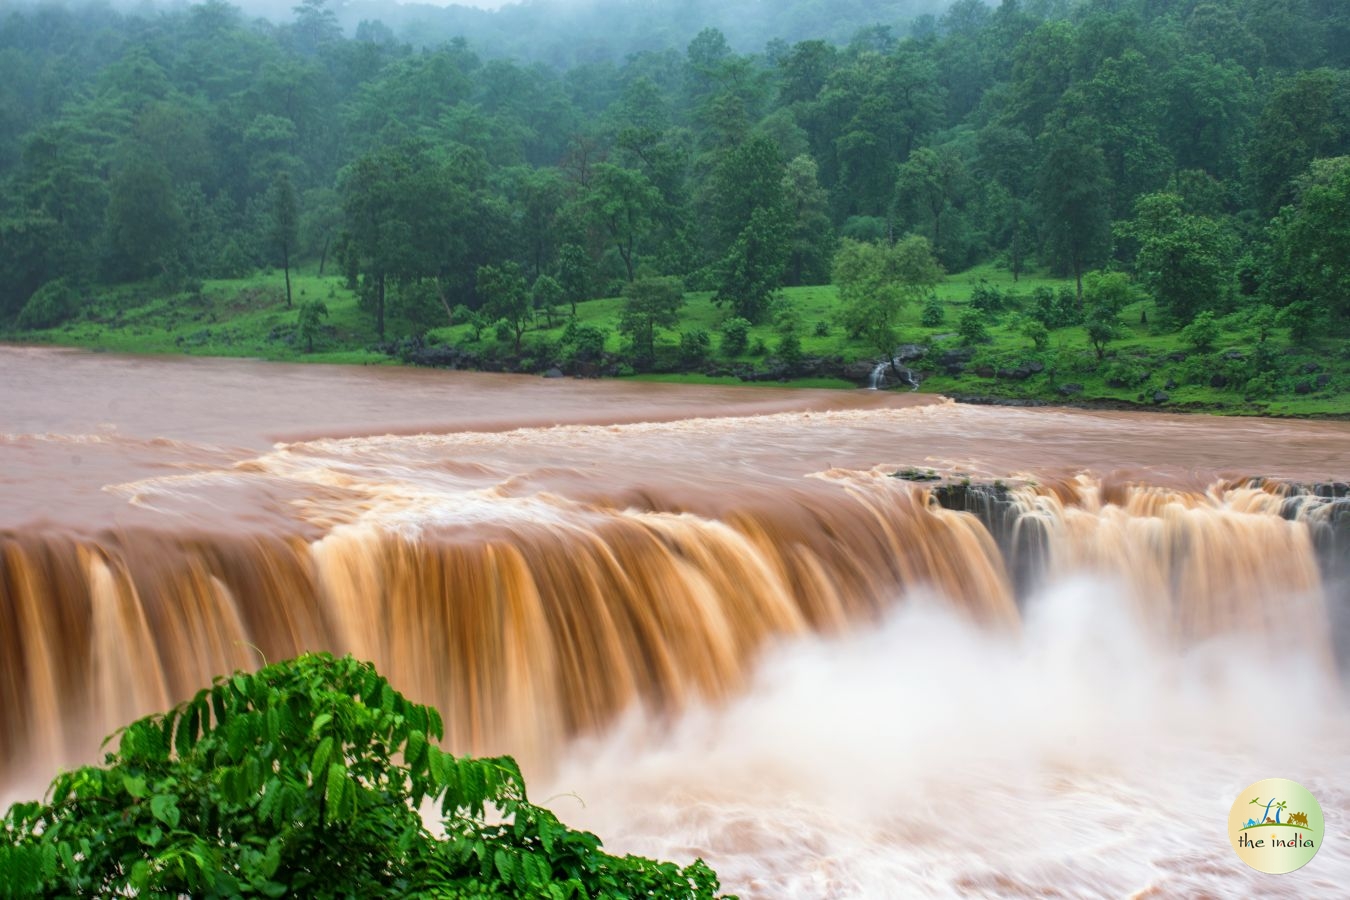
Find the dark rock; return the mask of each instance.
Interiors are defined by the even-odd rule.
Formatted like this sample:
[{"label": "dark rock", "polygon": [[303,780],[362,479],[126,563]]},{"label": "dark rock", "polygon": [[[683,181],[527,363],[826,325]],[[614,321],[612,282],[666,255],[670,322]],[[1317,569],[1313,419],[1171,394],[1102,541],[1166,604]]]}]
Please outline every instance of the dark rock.
[{"label": "dark rock", "polygon": [[1107,387],[1117,388],[1118,389],[1130,387],[1130,383],[1122,379],[1113,377],[1106,380]]},{"label": "dark rock", "polygon": [[1033,375],[1044,371],[1044,364],[1038,361],[1024,362],[1013,368],[998,369],[997,373],[998,377],[1016,380],[1024,380]]},{"label": "dark rock", "polygon": [[1166,390],[1172,390],[1177,388],[1177,383],[1173,378],[1169,378],[1164,386]]},{"label": "dark rock", "polygon": [[1183,351],[1179,351],[1169,354],[1166,358],[1167,360],[1173,362],[1183,362],[1188,358],[1188,354]]},{"label": "dark rock", "polygon": [[1314,388],[1312,382],[1306,380],[1302,380],[1297,383],[1296,384],[1294,389],[1296,394],[1303,395],[1311,394]]},{"label": "dark rock", "polygon": [[995,376],[995,370],[992,366],[984,365],[976,368],[976,374],[980,376],[980,377],[991,378]]},{"label": "dark rock", "polygon": [[1331,375],[1328,373],[1321,373],[1316,380],[1316,385],[1319,389],[1324,388],[1329,385],[1332,379]]},{"label": "dark rock", "polygon": [[880,389],[899,387],[917,388],[920,382],[919,375],[907,367],[893,364],[885,367],[880,371],[878,381],[876,386]]},{"label": "dark rock", "polygon": [[1209,383],[1212,388],[1226,388],[1229,382],[1227,377],[1220,373],[1215,373],[1210,379]]},{"label": "dark rock", "polygon": [[876,362],[864,360],[859,360],[844,365],[840,372],[841,377],[861,386],[869,386],[871,374],[877,366]]},{"label": "dark rock", "polygon": [[1034,399],[991,397],[978,395],[969,396],[963,395],[957,395],[951,398],[960,403],[975,405],[996,406],[1026,408],[1044,407],[1052,405],[1046,401]]},{"label": "dark rock", "polygon": [[941,477],[932,470],[925,470],[921,471],[914,468],[908,468],[894,472],[892,477],[913,482],[927,482],[940,481]]},{"label": "dark rock", "polygon": [[544,378],[553,379],[564,377],[564,373],[557,367],[552,367],[546,371],[543,375]]},{"label": "dark rock", "polygon": [[896,348],[893,355],[894,359],[901,363],[905,363],[915,361],[924,358],[928,352],[928,347],[916,344],[906,344]]},{"label": "dark rock", "polygon": [[1162,390],[1155,390],[1152,395],[1152,400],[1154,404],[1162,404],[1167,403],[1170,399],[1170,395]]},{"label": "dark rock", "polygon": [[1223,358],[1230,360],[1241,360],[1245,359],[1245,355],[1240,351],[1234,350],[1230,350],[1223,353]]},{"label": "dark rock", "polygon": [[1081,394],[1085,389],[1083,385],[1079,383],[1066,383],[1058,387],[1057,392],[1062,396],[1066,397]]},{"label": "dark rock", "polygon": [[949,375],[954,376],[963,374],[965,370],[965,365],[961,363],[955,363],[944,366],[944,372]]},{"label": "dark rock", "polygon": [[1307,362],[1302,365],[1298,371],[1302,374],[1315,374],[1321,371],[1322,369],[1321,365],[1314,362]]},{"label": "dark rock", "polygon": [[945,367],[967,363],[972,357],[975,351],[970,348],[954,348],[943,351],[937,360],[938,364]]}]

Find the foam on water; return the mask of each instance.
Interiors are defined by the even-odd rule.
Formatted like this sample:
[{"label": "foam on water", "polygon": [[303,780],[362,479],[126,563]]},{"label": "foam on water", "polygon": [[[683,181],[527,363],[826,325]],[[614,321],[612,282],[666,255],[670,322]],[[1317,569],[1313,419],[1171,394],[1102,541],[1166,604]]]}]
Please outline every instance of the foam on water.
[{"label": "foam on water", "polygon": [[[1335,679],[1314,660],[1269,657],[1267,646],[1227,636],[1182,651],[1161,648],[1134,618],[1124,591],[1096,579],[1063,580],[1031,601],[1022,633],[986,632],[923,597],[906,604],[872,632],[787,643],[765,658],[747,694],[722,709],[697,711],[666,727],[635,717],[605,739],[576,747],[542,796],[571,791],[550,803],[565,819],[609,837],[610,850],[686,859],[702,855],[721,874],[725,888],[747,897],[1047,896],[1226,896],[1258,889],[1265,896],[1331,896],[1350,880],[1350,854],[1335,836],[1346,827],[1349,797],[1342,776],[1350,765],[1350,715]],[[1281,877],[1254,874],[1231,851],[1225,829],[1229,807],[1240,790],[1258,779],[1276,776],[1298,780],[1318,796],[1326,815],[1328,845],[1305,870]]]}]

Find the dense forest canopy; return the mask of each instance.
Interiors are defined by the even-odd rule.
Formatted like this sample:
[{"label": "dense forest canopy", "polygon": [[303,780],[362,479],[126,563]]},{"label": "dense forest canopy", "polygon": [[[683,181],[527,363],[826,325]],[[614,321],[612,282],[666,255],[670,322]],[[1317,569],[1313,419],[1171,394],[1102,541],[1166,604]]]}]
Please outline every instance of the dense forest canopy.
[{"label": "dense forest canopy", "polygon": [[[346,32],[328,0],[303,0],[284,23],[251,18],[221,0],[174,10],[13,6],[0,27],[0,327],[45,327],[75,315],[99,285],[148,280],[172,292],[204,277],[232,277],[304,257],[343,267],[380,328],[412,332],[485,307],[510,324],[543,292],[561,303],[617,294],[642,276],[677,276],[688,290],[710,290],[730,315],[761,321],[780,286],[829,282],[840,239],[893,244],[910,234],[925,237],[946,272],[993,260],[1014,271],[1041,265],[1079,280],[1094,269],[1125,271],[1156,300],[1159,318],[1176,327],[1250,303],[1304,333],[1350,319],[1350,4],[1337,0],[960,0],[935,17],[902,3],[666,4],[613,0],[578,5],[524,4],[495,12],[384,7]],[[550,39],[566,39],[567,53],[546,51]],[[578,31],[606,47],[591,54]]]}]

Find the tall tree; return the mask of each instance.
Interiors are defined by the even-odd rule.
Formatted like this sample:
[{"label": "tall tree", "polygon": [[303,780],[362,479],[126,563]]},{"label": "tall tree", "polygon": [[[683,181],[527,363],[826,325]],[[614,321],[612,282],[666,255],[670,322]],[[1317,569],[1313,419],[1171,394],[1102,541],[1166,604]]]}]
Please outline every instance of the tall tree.
[{"label": "tall tree", "polygon": [[1308,319],[1329,322],[1342,333],[1350,324],[1350,155],[1314,162],[1305,174],[1294,181],[1295,202],[1283,210],[1270,226],[1271,248],[1267,292],[1277,305],[1294,309]]},{"label": "tall tree", "polygon": [[1258,120],[1251,145],[1248,166],[1253,178],[1259,209],[1267,217],[1273,216],[1293,199],[1296,190],[1293,179],[1305,170],[1315,158],[1350,154],[1350,72],[1323,68],[1291,75],[1278,82]]},{"label": "tall tree", "polygon": [[1110,189],[1104,155],[1093,134],[1095,123],[1084,118],[1065,122],[1062,116],[1056,116],[1040,140],[1041,160],[1038,175],[1038,196],[1047,248],[1058,267],[1074,276],[1080,306],[1082,299],[1082,277],[1085,271],[1107,259],[1111,246],[1109,209]]},{"label": "tall tree", "polygon": [[1032,214],[1031,201],[1035,178],[1035,145],[1022,128],[992,124],[979,131],[976,137],[977,154],[974,165],[976,173],[992,182],[987,188],[992,220],[988,226],[996,246],[1006,246],[1010,269],[1016,282],[1019,278],[1029,252]]},{"label": "tall tree", "polygon": [[484,310],[492,317],[506,322],[510,328],[514,338],[514,352],[520,354],[523,334],[528,326],[532,307],[531,295],[523,272],[518,264],[513,261],[508,261],[499,266],[481,266],[477,272],[478,293],[484,298]]},{"label": "tall tree", "polygon": [[289,273],[291,257],[298,242],[299,226],[299,213],[296,193],[288,173],[281,171],[273,182],[271,204],[272,221],[269,235],[271,244],[280,255],[285,279],[287,309],[292,307],[292,291]]},{"label": "tall tree", "polygon": [[658,328],[674,328],[679,322],[679,311],[684,302],[683,284],[677,277],[644,277],[629,283],[624,289],[624,306],[620,316],[618,331],[632,339],[635,353],[641,360],[650,362],[655,356],[655,339]]},{"label": "tall tree", "polygon": [[631,282],[635,279],[637,255],[641,240],[651,229],[654,214],[660,203],[660,194],[642,172],[607,163],[594,165],[589,193],[586,197],[586,206],[592,223],[601,230],[610,244],[618,253],[625,267],[627,280]]},{"label": "tall tree", "polygon": [[1200,311],[1220,311],[1231,295],[1236,240],[1222,223],[1210,217],[1186,214],[1181,197],[1169,192],[1144,195],[1136,202],[1134,219],[1119,226],[1119,232],[1138,243],[1134,266],[1139,282],[1156,298],[1160,312],[1170,323],[1179,326],[1188,324]]},{"label": "tall tree", "polygon": [[713,198],[708,232],[714,242],[713,249],[724,248],[718,268],[718,289],[713,302],[731,305],[736,314],[752,322],[762,321],[768,310],[770,296],[781,287],[790,249],[791,215],[784,184],[785,167],[776,145],[765,136],[755,136],[724,155],[709,184]]},{"label": "tall tree", "polygon": [[894,245],[860,242],[845,238],[834,258],[833,274],[842,307],[842,321],[850,334],[864,339],[878,354],[891,359],[898,338],[897,327],[901,313],[908,304],[916,302],[932,291],[942,276],[942,270],[933,255],[930,243],[923,236],[911,235]]},{"label": "tall tree", "polygon": [[362,278],[361,295],[364,302],[374,310],[377,334],[383,341],[385,334],[386,298],[390,281],[396,276],[404,237],[411,237],[411,231],[401,219],[397,180],[406,163],[401,154],[386,151],[361,158],[343,173],[341,183],[346,229],[342,243],[345,267],[354,279],[358,272]]},{"label": "tall tree", "polygon": [[125,160],[117,169],[111,181],[107,211],[108,272],[115,277],[134,279],[165,272],[177,263],[183,228],[183,216],[172,184],[164,170],[147,158],[128,148]]},{"label": "tall tree", "polygon": [[783,195],[787,206],[790,231],[789,238],[786,283],[793,285],[821,284],[828,282],[830,265],[834,250],[835,234],[829,217],[828,194],[817,180],[818,166],[808,154],[793,158],[787,165],[782,182]]},{"label": "tall tree", "polygon": [[924,147],[913,152],[899,168],[895,189],[895,205],[897,210],[905,212],[908,219],[926,224],[931,232],[931,244],[935,252],[949,264],[954,260],[945,252],[943,225],[958,199],[967,180],[964,162],[954,149],[947,147],[934,148]]}]

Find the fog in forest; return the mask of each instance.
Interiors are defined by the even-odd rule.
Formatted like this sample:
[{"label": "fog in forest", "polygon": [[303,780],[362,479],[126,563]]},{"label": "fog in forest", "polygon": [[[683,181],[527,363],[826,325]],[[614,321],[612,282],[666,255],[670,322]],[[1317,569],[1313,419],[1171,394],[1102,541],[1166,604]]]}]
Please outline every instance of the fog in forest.
[{"label": "fog in forest", "polygon": [[[789,0],[781,3],[768,0],[735,0],[731,2],[654,0],[474,0],[458,3],[413,2],[400,3],[389,0],[330,0],[326,4],[349,37],[358,34],[420,46],[434,46],[462,37],[483,56],[539,61],[561,66],[602,60],[618,62],[635,52],[684,48],[703,28],[718,28],[737,52],[762,51],[771,40],[793,42],[824,38],[843,45],[869,29],[889,40],[942,29],[941,19],[953,0]],[[68,9],[112,9],[149,19],[159,12],[187,9],[200,4],[138,0],[63,3],[50,0],[6,0],[0,4],[0,16],[7,10],[39,6],[62,6]],[[260,18],[279,26],[294,23],[300,3],[287,0],[240,0],[234,4],[246,18]],[[1030,5],[1058,10],[1070,4],[1063,0],[1041,0]],[[967,0],[967,6],[988,6],[981,0]]]}]

